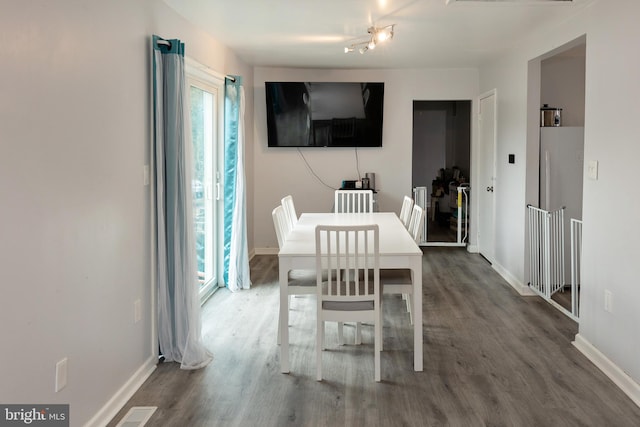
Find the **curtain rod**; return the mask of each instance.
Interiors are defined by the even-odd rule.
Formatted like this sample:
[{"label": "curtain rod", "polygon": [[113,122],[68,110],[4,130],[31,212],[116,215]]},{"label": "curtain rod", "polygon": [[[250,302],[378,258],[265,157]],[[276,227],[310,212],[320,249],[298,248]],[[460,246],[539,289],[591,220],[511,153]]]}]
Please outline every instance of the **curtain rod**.
[{"label": "curtain rod", "polygon": [[[169,47],[170,49],[172,45],[170,41],[158,38],[157,42],[159,46],[160,45],[164,45]],[[236,82],[236,78],[232,76],[228,75],[226,75],[225,78],[230,80],[230,81],[234,83]]]}]

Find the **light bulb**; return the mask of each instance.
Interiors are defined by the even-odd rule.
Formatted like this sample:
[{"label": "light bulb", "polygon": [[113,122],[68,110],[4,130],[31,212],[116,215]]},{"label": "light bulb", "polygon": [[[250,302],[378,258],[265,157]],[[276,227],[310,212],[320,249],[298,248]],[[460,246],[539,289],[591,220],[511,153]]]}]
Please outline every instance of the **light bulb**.
[{"label": "light bulb", "polygon": [[376,35],[377,41],[381,42],[393,38],[393,24],[392,26],[388,26],[377,31]]},{"label": "light bulb", "polygon": [[367,48],[371,50],[375,49],[376,45],[375,42],[376,41],[372,39],[367,46]]}]

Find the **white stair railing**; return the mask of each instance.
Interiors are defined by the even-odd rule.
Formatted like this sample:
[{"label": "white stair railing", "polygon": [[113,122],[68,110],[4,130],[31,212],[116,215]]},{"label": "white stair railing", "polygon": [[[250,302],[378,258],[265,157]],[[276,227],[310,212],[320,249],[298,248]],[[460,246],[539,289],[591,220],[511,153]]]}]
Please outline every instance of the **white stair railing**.
[{"label": "white stair railing", "polygon": [[564,266],[564,207],[555,211],[547,211],[528,205],[527,209],[530,249],[530,255],[529,286],[548,301],[553,294],[564,287],[564,279],[565,275]]},{"label": "white stair railing", "polygon": [[583,221],[571,218],[570,223],[571,255],[571,279],[572,301],[572,313],[576,320],[579,316],[579,296],[581,277],[581,266],[582,244],[582,231]]},{"label": "white stair railing", "polygon": [[[458,186],[457,189],[457,243],[462,243],[468,240],[468,230],[469,200],[469,186]],[[464,226],[464,235],[461,233]],[[464,200],[464,206],[462,205]]]},{"label": "white stair railing", "polygon": [[428,242],[428,220],[433,216],[429,214],[435,207],[433,204],[432,199],[426,187],[422,186],[414,187],[414,203],[425,210],[424,221],[420,238],[419,245],[424,246],[466,246],[469,236],[469,198],[470,188],[467,184],[456,187],[457,192],[455,196],[457,213],[456,218],[456,242]]}]

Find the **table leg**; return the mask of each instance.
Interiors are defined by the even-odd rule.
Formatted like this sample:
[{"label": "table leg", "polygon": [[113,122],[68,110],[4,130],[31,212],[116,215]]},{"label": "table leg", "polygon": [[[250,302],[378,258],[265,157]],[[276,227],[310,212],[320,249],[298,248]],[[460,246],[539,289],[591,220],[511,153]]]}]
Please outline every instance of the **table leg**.
[{"label": "table leg", "polygon": [[288,284],[288,274],[289,268],[283,260],[279,260],[280,299],[279,310],[280,337],[281,341],[280,346],[280,353],[281,373],[289,373],[289,350],[288,307],[288,292],[287,288]]},{"label": "table leg", "polygon": [[414,325],[414,371],[423,371],[423,333],[422,284],[422,257],[413,257],[412,262],[413,265],[411,269],[412,273],[413,291],[413,309],[412,309]]}]

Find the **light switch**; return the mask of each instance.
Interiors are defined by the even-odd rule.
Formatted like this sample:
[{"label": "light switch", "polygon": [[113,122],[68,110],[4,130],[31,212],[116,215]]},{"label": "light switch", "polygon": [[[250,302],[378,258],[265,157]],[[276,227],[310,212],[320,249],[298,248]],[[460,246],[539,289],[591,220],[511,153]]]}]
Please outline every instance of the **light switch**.
[{"label": "light switch", "polygon": [[67,376],[68,368],[67,366],[68,360],[66,357],[56,363],[55,380],[55,392],[58,392],[64,388],[67,384]]},{"label": "light switch", "polygon": [[593,180],[597,180],[598,178],[598,161],[594,160],[590,160],[588,164],[588,178]]}]

